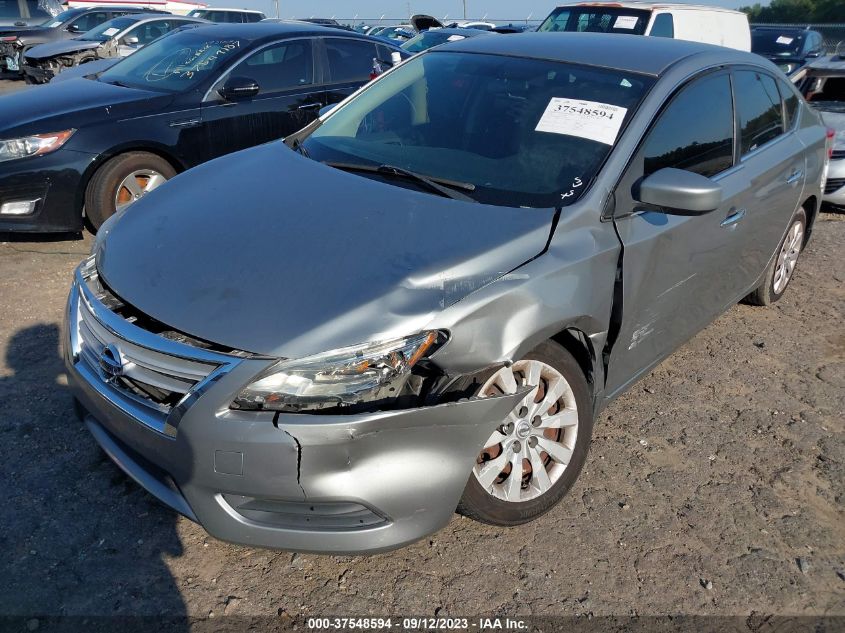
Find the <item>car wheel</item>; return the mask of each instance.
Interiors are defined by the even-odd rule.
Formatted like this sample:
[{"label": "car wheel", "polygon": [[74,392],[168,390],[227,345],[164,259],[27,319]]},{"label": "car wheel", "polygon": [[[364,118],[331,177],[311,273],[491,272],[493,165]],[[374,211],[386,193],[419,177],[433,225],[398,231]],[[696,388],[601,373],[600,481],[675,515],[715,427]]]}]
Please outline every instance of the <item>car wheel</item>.
[{"label": "car wheel", "polygon": [[566,494],[577,478],[586,460],[592,433],[593,415],[589,389],[582,371],[575,359],[559,344],[547,341],[518,361],[493,373],[483,382],[477,394],[481,398],[516,392],[526,386],[536,387],[493,432],[478,456],[458,507],[460,513],[482,522],[504,526],[518,525],[533,520],[551,509]]},{"label": "car wheel", "polygon": [[778,301],[783,295],[792,277],[805,241],[807,218],[805,210],[800,208],[794,216],[774,258],[767,269],[762,284],[746,297],[746,302],[753,305],[766,306]]},{"label": "car wheel", "polygon": [[170,163],[156,155],[144,152],[130,152],[111,159],[98,169],[92,178],[86,191],[85,202],[86,215],[95,229],[100,227],[105,220],[116,212],[125,208],[176,175],[176,171]]}]

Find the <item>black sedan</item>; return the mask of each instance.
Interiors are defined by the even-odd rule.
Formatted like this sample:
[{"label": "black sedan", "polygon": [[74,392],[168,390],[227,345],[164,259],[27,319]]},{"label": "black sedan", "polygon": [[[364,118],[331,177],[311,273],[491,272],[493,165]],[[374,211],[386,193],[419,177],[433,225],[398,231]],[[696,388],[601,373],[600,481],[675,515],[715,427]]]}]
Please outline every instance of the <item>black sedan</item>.
[{"label": "black sedan", "polygon": [[353,33],[302,23],[212,25],[175,33],[150,44],[102,73],[0,97],[0,231],[80,231],[86,217],[94,229],[118,209],[131,203],[181,171],[218,156],[289,135],[315,119],[323,107],[337,103],[370,80],[375,58],[388,66],[393,51],[409,57],[403,50]]},{"label": "black sedan", "polygon": [[116,17],[136,13],[167,13],[157,10],[128,6],[112,6],[110,7],[75,8],[64,11],[38,25],[21,28],[0,27],[0,69],[23,76],[21,65],[24,53],[33,46],[44,43],[69,39],[80,35]]}]

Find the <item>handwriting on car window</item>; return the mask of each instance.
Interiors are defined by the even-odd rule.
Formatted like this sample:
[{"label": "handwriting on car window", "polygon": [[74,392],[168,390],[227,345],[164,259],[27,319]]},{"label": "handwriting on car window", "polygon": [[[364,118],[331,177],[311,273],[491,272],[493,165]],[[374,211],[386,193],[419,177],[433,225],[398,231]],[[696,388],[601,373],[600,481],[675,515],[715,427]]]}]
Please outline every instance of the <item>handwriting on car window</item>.
[{"label": "handwriting on car window", "polygon": [[583,186],[583,183],[580,177],[575,177],[572,183],[570,191],[561,195],[561,199],[564,200],[575,195],[577,189]]},{"label": "handwriting on car window", "polygon": [[144,74],[144,79],[148,82],[156,82],[173,78],[190,80],[194,78],[197,74],[214,67],[221,58],[229,55],[240,48],[240,41],[209,41],[197,48],[185,47],[162,59],[158,62]]}]

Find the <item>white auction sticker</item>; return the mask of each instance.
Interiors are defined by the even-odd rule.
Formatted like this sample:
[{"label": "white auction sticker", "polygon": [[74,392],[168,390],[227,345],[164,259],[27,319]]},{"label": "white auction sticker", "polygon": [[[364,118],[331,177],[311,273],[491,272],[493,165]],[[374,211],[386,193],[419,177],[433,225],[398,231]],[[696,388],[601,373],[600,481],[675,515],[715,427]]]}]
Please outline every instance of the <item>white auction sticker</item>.
[{"label": "white auction sticker", "polygon": [[109,37],[119,32],[119,28],[117,28],[111,27],[113,28],[109,28],[104,31],[103,30],[103,35]]},{"label": "white auction sticker", "polygon": [[775,40],[779,44],[786,45],[790,45],[793,41],[794,38],[792,38],[784,36],[780,36]]},{"label": "white auction sticker", "polygon": [[614,24],[613,28],[628,29],[633,29],[636,27],[638,19],[636,16],[618,16]]},{"label": "white auction sticker", "polygon": [[535,130],[541,132],[560,134],[584,138],[613,146],[628,108],[603,103],[584,100],[564,98],[553,98],[548,106]]}]

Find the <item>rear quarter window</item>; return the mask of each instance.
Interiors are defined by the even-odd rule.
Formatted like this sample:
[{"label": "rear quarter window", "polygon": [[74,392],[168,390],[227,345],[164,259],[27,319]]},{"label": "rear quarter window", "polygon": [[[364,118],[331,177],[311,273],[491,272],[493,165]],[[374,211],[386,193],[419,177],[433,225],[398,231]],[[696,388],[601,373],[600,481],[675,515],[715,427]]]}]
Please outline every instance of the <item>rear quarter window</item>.
[{"label": "rear quarter window", "polygon": [[373,60],[378,57],[378,52],[375,44],[359,40],[340,38],[325,38],[325,44],[329,71],[332,83],[339,83],[359,81],[367,81],[373,68]]},{"label": "rear quarter window", "polygon": [[798,97],[792,89],[783,80],[778,80],[778,86],[784,106],[784,114],[786,126],[786,130],[792,130],[797,116],[799,105],[799,101]]},{"label": "rear quarter window", "polygon": [[740,127],[740,142],[742,156],[779,137],[784,131],[781,98],[774,78],[756,71],[734,71],[734,90]]}]

